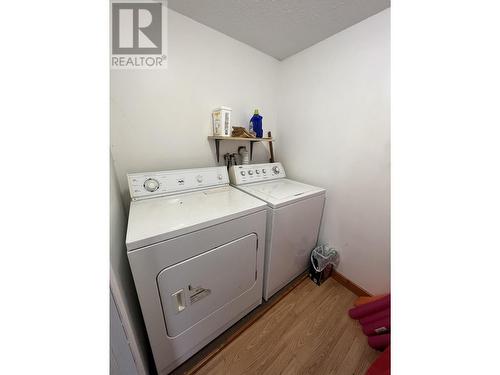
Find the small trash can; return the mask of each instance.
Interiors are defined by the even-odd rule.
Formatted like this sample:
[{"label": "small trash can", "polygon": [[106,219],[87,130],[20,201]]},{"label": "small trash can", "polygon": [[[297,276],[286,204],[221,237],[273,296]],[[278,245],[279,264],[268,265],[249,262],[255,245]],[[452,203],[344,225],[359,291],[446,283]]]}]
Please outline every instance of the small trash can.
[{"label": "small trash can", "polygon": [[319,246],[312,250],[310,258],[309,276],[317,285],[321,285],[327,278],[331,276],[333,269],[337,267],[339,262],[339,257],[338,252],[334,249],[325,244]]}]

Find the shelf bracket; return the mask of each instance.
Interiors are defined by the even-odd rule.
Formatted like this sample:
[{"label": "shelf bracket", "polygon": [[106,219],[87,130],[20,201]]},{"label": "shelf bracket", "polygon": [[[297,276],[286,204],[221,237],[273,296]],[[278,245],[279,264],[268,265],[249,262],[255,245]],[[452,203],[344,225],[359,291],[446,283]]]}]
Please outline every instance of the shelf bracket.
[{"label": "shelf bracket", "polygon": [[[269,145],[270,159],[270,163],[274,163],[275,161],[274,156],[273,143],[274,142],[270,141],[268,147]],[[272,138],[272,135],[270,130],[268,133],[268,137],[271,138]]]},{"label": "shelf bracket", "polygon": [[219,163],[220,157],[219,155],[220,141],[219,139],[215,139],[215,143],[217,159],[217,163]]}]

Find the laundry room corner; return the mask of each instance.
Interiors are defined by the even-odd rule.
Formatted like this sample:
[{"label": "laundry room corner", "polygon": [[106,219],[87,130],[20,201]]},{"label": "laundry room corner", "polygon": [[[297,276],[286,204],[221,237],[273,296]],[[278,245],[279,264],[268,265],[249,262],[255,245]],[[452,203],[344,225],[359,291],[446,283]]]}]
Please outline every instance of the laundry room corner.
[{"label": "laundry room corner", "polygon": [[390,9],[386,9],[337,34],[282,61],[280,67],[280,78],[278,104],[280,139],[280,160],[286,165],[290,176],[312,184],[327,187],[327,198],[320,235],[320,243],[333,243],[340,254],[339,273],[373,294],[386,293],[390,288]]}]

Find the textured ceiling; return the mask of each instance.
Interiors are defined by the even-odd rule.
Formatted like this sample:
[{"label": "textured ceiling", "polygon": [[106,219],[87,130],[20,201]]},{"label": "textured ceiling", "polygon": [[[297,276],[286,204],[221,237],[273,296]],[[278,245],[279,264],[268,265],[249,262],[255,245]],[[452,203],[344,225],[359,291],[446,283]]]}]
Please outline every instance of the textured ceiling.
[{"label": "textured ceiling", "polygon": [[290,56],[328,37],[377,13],[390,6],[390,0],[237,0],[168,0],[169,8],[257,49],[280,60]]}]

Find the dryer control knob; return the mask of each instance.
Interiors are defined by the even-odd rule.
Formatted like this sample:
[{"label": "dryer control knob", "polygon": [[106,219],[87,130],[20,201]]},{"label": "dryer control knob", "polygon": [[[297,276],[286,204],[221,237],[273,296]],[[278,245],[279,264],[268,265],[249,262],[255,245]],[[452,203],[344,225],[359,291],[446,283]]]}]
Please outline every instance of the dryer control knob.
[{"label": "dryer control knob", "polygon": [[159,183],[158,180],[151,178],[150,178],[145,181],[143,186],[147,191],[152,192],[156,191],[159,187]]},{"label": "dryer control knob", "polygon": [[241,171],[240,173],[243,177],[244,175],[245,177],[246,173],[245,171]]},{"label": "dryer control knob", "polygon": [[280,172],[280,170],[278,166],[274,166],[272,169],[274,174],[279,174]]},{"label": "dryer control knob", "polygon": [[198,183],[202,183],[203,181],[203,176],[199,175],[196,177],[196,179]]},{"label": "dryer control knob", "polygon": [[255,172],[256,174],[260,174],[260,170],[256,169]]},{"label": "dryer control knob", "polygon": [[251,170],[249,170],[248,173],[249,175],[253,175],[253,171]]}]

